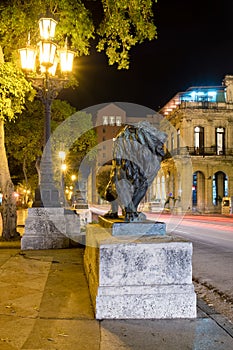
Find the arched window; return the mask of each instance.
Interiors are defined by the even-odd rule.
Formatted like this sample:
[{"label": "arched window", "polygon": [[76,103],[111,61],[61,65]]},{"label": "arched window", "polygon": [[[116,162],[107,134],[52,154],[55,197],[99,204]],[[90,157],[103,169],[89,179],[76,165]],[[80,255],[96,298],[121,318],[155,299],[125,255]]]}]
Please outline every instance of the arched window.
[{"label": "arched window", "polygon": [[228,196],[228,181],[227,177],[225,173],[221,171],[217,172],[213,175],[213,184],[212,188],[213,192],[213,204],[216,205],[220,204],[222,200],[223,197]]},{"label": "arched window", "polygon": [[192,202],[193,206],[196,206],[197,204],[197,173],[196,171],[193,175],[193,179],[192,192]]},{"label": "arched window", "polygon": [[192,199],[193,207],[197,207],[199,210],[203,210],[205,201],[205,179],[204,174],[200,171],[196,171],[193,175],[192,195]]}]

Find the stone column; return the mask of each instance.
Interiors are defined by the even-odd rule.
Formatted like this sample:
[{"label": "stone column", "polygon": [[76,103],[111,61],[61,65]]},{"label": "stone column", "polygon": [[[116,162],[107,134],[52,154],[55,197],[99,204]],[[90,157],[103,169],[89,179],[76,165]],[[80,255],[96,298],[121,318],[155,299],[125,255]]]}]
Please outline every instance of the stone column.
[{"label": "stone column", "polygon": [[226,87],[226,102],[229,103],[233,103],[233,76],[231,75],[226,75],[224,79],[224,83]]},{"label": "stone column", "polygon": [[213,185],[213,178],[210,174],[209,177],[207,174],[207,177],[205,179],[205,212],[212,212],[214,211],[213,198],[213,193],[212,189]]},{"label": "stone column", "polygon": [[180,178],[179,180],[181,184],[181,191],[180,196],[181,194],[181,200],[180,205],[182,209],[183,212],[187,212],[186,211],[191,209],[192,205],[192,174],[193,170],[190,157],[186,156],[188,157],[184,157],[181,159],[179,168]]}]

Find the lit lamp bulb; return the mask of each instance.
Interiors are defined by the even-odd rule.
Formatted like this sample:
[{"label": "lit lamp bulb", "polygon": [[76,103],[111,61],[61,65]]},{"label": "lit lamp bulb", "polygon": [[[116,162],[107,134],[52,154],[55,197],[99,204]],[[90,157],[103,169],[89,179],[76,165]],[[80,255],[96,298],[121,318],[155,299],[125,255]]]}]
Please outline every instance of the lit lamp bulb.
[{"label": "lit lamp bulb", "polygon": [[66,171],[67,167],[68,166],[64,163],[61,165],[61,169],[64,173]]},{"label": "lit lamp bulb", "polygon": [[40,18],[39,22],[40,36],[42,40],[48,40],[55,37],[55,31],[57,22],[52,18]]},{"label": "lit lamp bulb", "polygon": [[72,71],[73,66],[74,52],[70,50],[67,49],[67,37],[66,39],[64,49],[60,49],[59,51],[60,61],[61,72],[63,73],[67,73]]},{"label": "lit lamp bulb", "polygon": [[76,175],[71,175],[71,180],[74,181],[76,180]]},{"label": "lit lamp bulb", "polygon": [[39,44],[39,56],[40,64],[48,69],[54,65],[55,56],[56,52],[56,44],[50,41],[41,41]]},{"label": "lit lamp bulb", "polygon": [[41,41],[39,44],[39,56],[40,64],[46,68],[47,71],[50,68],[54,65],[56,50],[56,44],[54,44],[51,40],[55,35],[55,31],[57,22],[52,18],[40,18],[39,23]]},{"label": "lit lamp bulb", "polygon": [[66,156],[66,153],[63,151],[59,151],[58,154],[59,157],[63,162]]},{"label": "lit lamp bulb", "polygon": [[28,40],[27,44],[25,48],[19,49],[21,65],[22,69],[28,71],[33,71],[35,67],[36,53],[36,49],[31,46],[30,45],[30,32],[28,35]]},{"label": "lit lamp bulb", "polygon": [[68,50],[60,50],[60,62],[61,70],[63,73],[67,72],[71,72],[73,67],[73,63],[74,53],[72,51]]},{"label": "lit lamp bulb", "polygon": [[[50,68],[49,67],[47,71],[51,76],[55,76],[56,74],[57,67],[58,63],[58,59],[59,58],[55,57],[54,63]],[[42,65],[41,64],[40,69],[41,73],[45,73],[46,72],[46,68]]]}]

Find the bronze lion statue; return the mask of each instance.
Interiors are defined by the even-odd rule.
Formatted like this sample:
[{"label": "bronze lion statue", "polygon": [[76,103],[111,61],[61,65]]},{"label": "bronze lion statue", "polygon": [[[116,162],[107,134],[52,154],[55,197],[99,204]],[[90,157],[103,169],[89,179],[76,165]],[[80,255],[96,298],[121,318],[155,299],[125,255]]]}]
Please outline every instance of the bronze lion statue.
[{"label": "bronze lion statue", "polygon": [[143,213],[138,212],[138,205],[145,195],[148,188],[159,171],[162,158],[164,154],[163,146],[167,136],[164,132],[158,130],[146,121],[144,121],[131,125],[126,125],[118,134],[114,140],[113,149],[113,156],[109,182],[106,187],[104,195],[104,199],[111,202],[111,210],[104,217],[118,218],[118,206],[120,205],[125,222],[131,222],[144,221],[146,218]]}]

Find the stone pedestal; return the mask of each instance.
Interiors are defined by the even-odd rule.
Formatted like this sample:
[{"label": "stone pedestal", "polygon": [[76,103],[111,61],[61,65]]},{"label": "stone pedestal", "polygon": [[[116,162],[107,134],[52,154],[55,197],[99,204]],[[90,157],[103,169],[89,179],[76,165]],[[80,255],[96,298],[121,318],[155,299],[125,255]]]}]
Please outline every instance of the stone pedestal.
[{"label": "stone pedestal", "polygon": [[106,228],[110,228],[111,230],[111,235],[114,236],[127,236],[127,237],[148,235],[151,236],[162,236],[166,235],[166,224],[163,222],[157,222],[159,221],[154,222],[149,220],[147,220],[140,222],[124,222],[122,218],[116,219],[106,218],[102,216],[99,216],[98,218],[100,225]]},{"label": "stone pedestal", "polygon": [[70,241],[71,240],[79,243],[80,231],[80,219],[78,215],[73,211],[62,208],[28,208],[28,216],[25,223],[25,232],[21,240],[21,250],[36,249],[52,249],[65,248],[69,247]]},{"label": "stone pedestal", "polygon": [[97,224],[87,225],[86,240],[86,246],[84,260],[85,271],[88,280],[91,297],[95,309],[96,319],[159,319],[196,318],[196,297],[192,280],[192,244],[178,237],[170,236],[154,236],[150,235],[138,237],[118,236],[111,236],[111,229],[104,228]]}]

